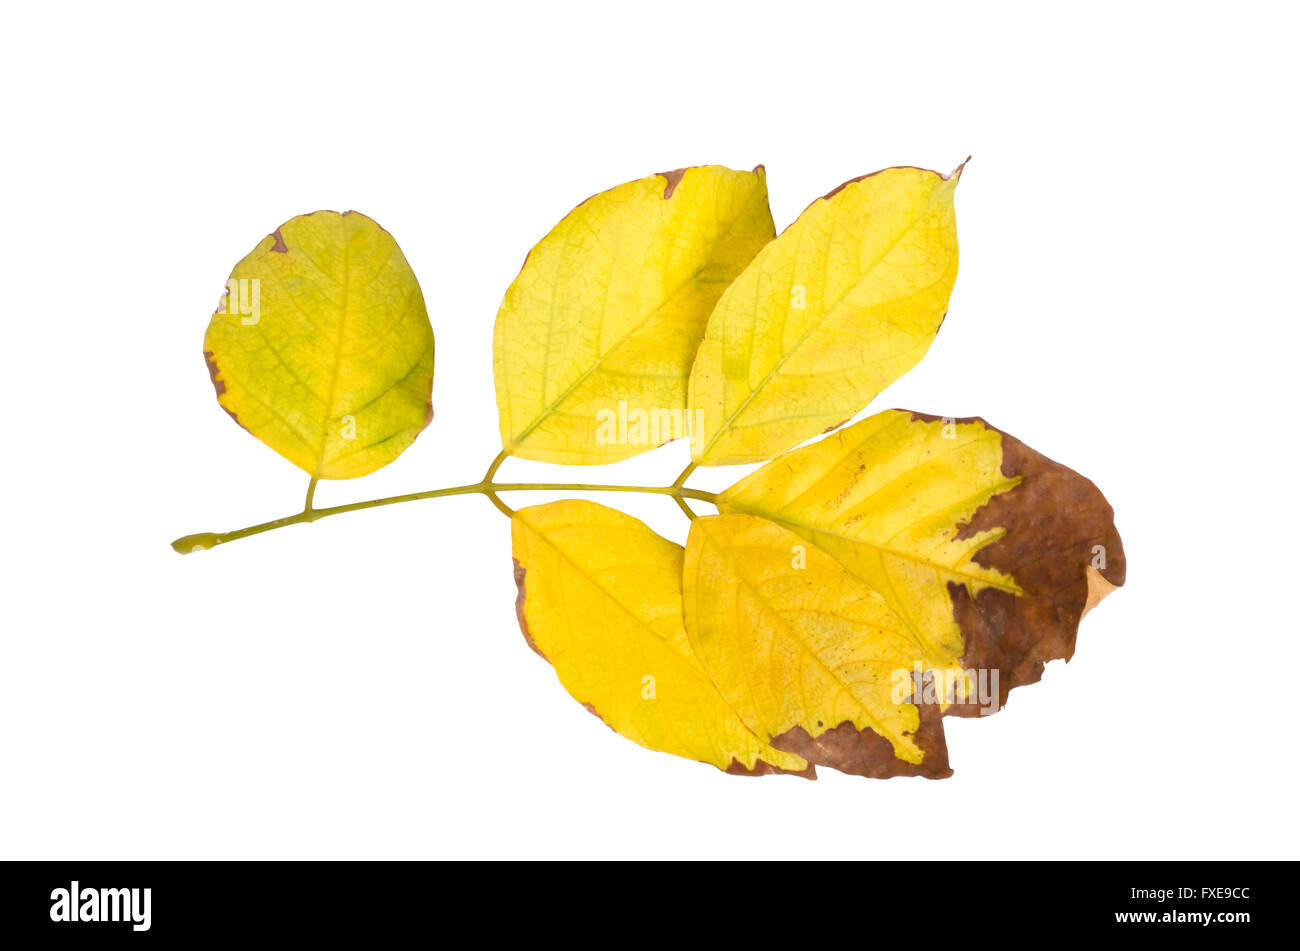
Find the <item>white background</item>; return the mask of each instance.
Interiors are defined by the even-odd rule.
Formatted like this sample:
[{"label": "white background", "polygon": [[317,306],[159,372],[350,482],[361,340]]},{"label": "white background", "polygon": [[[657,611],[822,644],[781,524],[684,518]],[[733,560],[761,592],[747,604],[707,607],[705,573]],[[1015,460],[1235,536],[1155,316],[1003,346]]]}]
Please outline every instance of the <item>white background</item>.
[{"label": "white background", "polygon": [[[1280,4],[953,5],[660,2],[634,5],[258,4],[7,7],[2,28],[4,344],[0,345],[3,631],[0,647],[0,856],[8,858],[423,857],[1297,857],[1296,786],[1296,124],[1295,13]],[[963,260],[948,318],[927,359],[872,405],[984,417],[1096,481],[1113,504],[1129,558],[1129,583],[1083,622],[1077,654],[988,720],[948,720],[953,780],[739,779],[623,741],[571,700],[517,631],[507,523],[482,497],[444,499],[343,516],[179,558],[167,543],[185,532],[231,529],[297,510],[307,477],[233,424],[214,402],[199,344],[233,263],[287,217],[321,208],[364,210],[395,235],[423,285],[438,342],[434,423],[396,463],[364,480],[322,485],[318,505],[475,481],[498,449],[489,344],[497,305],[531,245],[582,198],[623,181],[688,164],[766,165],[777,228],[842,180],[897,163],[949,170],[972,153],[956,199]],[[508,462],[503,477],[663,483],[687,461],[678,444],[602,472]],[[608,498],[681,541],[686,522],[667,499]],[[721,489],[740,472],[713,469],[692,484]]]}]

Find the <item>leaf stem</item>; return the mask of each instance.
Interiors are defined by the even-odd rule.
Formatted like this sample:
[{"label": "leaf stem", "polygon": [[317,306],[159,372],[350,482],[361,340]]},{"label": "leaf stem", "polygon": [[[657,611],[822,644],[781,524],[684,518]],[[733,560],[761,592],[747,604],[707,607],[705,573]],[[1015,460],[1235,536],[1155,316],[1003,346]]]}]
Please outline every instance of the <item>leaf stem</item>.
[{"label": "leaf stem", "polygon": [[501,512],[508,517],[513,517],[514,511],[500,499],[496,492],[490,488],[494,476],[509,455],[506,450],[502,450],[495,458],[488,468],[480,482],[490,487],[485,492],[487,499]]},{"label": "leaf stem", "polygon": [[[672,485],[672,488],[681,490],[689,477],[697,467],[696,463],[692,461],[684,469],[679,475]],[[688,519],[692,521],[696,518],[696,514],[686,503],[680,494],[674,494],[673,498],[678,507],[685,513]]]},{"label": "leaf stem", "polygon": [[[310,508],[310,498],[315,481],[309,489],[309,504],[301,512],[230,532],[218,533],[205,532],[185,536],[172,542],[173,549],[182,554],[208,549],[217,545],[295,524],[307,523],[338,514],[400,503],[461,495],[482,494],[499,503],[497,507],[508,515],[513,511],[496,497],[499,492],[528,491],[609,492],[654,494],[672,497],[689,512],[682,500],[688,498],[715,504],[716,494],[679,486],[638,486],[603,484],[561,483],[496,483],[486,480],[477,483],[443,488],[350,503],[324,508]],[[498,459],[488,471],[493,474],[503,460]]]},{"label": "leaf stem", "polygon": [[482,483],[487,484],[491,483],[496,473],[504,462],[509,456],[508,452],[503,449],[494,459],[488,468],[481,481]]}]

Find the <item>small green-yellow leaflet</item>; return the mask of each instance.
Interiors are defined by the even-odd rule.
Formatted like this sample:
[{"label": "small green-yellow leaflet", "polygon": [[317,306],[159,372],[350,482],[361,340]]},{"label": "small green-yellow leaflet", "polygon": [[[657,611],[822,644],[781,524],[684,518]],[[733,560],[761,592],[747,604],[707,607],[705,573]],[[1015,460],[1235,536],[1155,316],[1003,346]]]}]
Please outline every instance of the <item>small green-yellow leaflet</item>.
[{"label": "small green-yellow leaflet", "polygon": [[291,219],[267,237],[233,269],[226,295],[210,323],[204,341],[205,358],[221,405],[244,428],[316,479],[346,479],[365,475],[396,459],[427,424],[432,415],[431,392],[434,363],[434,340],[421,289],[398,245],[378,224],[361,213],[321,211]]}]

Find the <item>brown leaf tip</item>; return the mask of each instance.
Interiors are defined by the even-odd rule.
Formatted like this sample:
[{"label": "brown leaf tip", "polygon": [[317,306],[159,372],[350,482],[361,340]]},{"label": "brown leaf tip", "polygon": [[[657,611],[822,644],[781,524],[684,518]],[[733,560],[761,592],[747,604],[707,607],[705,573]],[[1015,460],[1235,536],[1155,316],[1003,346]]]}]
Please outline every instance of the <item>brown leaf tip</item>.
[{"label": "brown leaf tip", "polygon": [[269,235],[274,239],[274,244],[269,250],[276,253],[287,253],[288,249],[282,237],[281,230],[278,228]]}]

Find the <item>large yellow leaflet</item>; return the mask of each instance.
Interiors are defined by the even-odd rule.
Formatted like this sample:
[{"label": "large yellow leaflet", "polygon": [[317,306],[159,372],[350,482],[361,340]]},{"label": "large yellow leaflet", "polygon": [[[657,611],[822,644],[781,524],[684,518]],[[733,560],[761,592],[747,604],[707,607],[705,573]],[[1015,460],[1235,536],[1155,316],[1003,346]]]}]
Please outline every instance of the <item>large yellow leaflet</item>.
[{"label": "large yellow leaflet", "polygon": [[928,668],[998,668],[1002,673],[999,692],[1037,679],[1046,660],[1071,656],[1079,619],[1096,595],[1124,582],[1125,559],[1109,505],[1091,482],[977,419],[932,418],[893,409],[868,418],[807,447],[787,453],[720,494],[719,509],[770,518],[809,540],[881,595],[906,626]]},{"label": "large yellow leaflet", "polygon": [[240,425],[315,478],[344,479],[366,475],[395,459],[430,421],[434,350],[433,335],[419,284],[393,237],[362,213],[321,211],[291,219],[262,241],[232,272],[225,301],[211,320],[204,341],[205,356],[220,403]]},{"label": "large yellow leaflet", "polygon": [[790,227],[764,248],[726,291],[711,316],[690,375],[689,406],[701,432],[691,442],[696,464],[715,465],[764,461],[810,437],[844,423],[923,357],[943,321],[957,272],[958,254],[953,197],[961,169],[947,177],[931,171],[905,167],[888,169],[850,182],[810,205]]},{"label": "large yellow leaflet", "polygon": [[532,249],[520,274],[508,289],[497,317],[493,345],[495,380],[502,445],[508,454],[553,463],[594,464],[618,461],[690,433],[690,419],[685,415],[687,379],[708,316],[725,288],[774,234],[763,169],[743,173],[718,166],[701,166],[653,176],[616,187],[583,202]]},{"label": "large yellow leaflet", "polygon": [[784,527],[750,515],[730,514],[693,520],[684,563],[684,597],[686,624],[693,648],[719,690],[745,723],[777,748],[795,752],[816,763],[856,774],[880,777],[913,774],[940,777],[950,775],[937,710],[931,710],[926,735],[920,739],[921,715],[913,702],[918,651],[906,629],[881,596],[828,555]]},{"label": "large yellow leaflet", "polygon": [[713,685],[691,649],[682,618],[682,547],[658,536],[637,519],[593,502],[571,500],[521,509],[513,515],[512,528],[520,624],[529,643],[555,667],[557,675],[569,693],[619,733],[649,748],[704,762],[730,772],[757,774],[785,771],[813,774],[803,758],[771,748],[742,722]]}]

